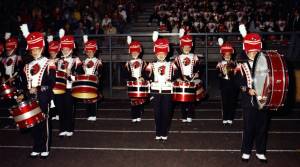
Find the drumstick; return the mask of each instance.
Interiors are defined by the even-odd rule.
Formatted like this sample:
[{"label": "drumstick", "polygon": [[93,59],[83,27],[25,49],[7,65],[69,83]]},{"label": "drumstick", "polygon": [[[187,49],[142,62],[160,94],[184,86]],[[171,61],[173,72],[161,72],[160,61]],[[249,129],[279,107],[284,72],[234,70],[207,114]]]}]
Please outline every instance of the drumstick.
[{"label": "drumstick", "polygon": [[[14,74],[11,78],[12,78],[16,77],[18,73],[17,72],[15,73]],[[9,80],[10,79],[8,79],[4,81],[3,84],[7,83]]]}]

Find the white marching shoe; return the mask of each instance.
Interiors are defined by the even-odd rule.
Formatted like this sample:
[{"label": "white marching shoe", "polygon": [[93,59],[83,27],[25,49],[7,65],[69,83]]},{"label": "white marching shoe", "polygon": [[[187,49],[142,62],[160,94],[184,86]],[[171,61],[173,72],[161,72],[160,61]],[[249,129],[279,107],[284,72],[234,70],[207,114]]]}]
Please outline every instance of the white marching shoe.
[{"label": "white marching shoe", "polygon": [[132,119],[131,122],[133,123],[137,122],[137,119]]},{"label": "white marching shoe", "polygon": [[65,135],[69,132],[66,131],[62,131],[64,132],[60,132],[58,136],[62,136],[60,137],[65,136],[67,136]]},{"label": "white marching shoe", "polygon": [[141,118],[137,118],[136,121],[137,122],[141,122]]},{"label": "white marching shoe", "polygon": [[89,121],[96,121],[96,116],[91,116],[86,119]]},{"label": "white marching shoe", "polygon": [[38,152],[31,152],[30,155],[30,157],[34,158],[40,155],[40,153]]},{"label": "white marching shoe", "polygon": [[188,122],[187,119],[182,119],[183,124],[184,123]]},{"label": "white marching shoe", "polygon": [[157,136],[156,135],[155,140],[161,140],[162,138],[162,136]]},{"label": "white marching shoe", "polygon": [[186,119],[188,123],[191,123],[192,122],[192,118],[188,118]]},{"label": "white marching shoe", "polygon": [[242,161],[247,162],[248,162],[248,161],[250,158],[250,154],[243,153],[241,159],[242,157]]},{"label": "white marching shoe", "polygon": [[43,152],[40,154],[41,158],[47,158],[49,156],[49,152]]},{"label": "white marching shoe", "polygon": [[74,133],[72,132],[68,132],[67,131],[66,136],[69,137],[73,136]]},{"label": "white marching shoe", "polygon": [[263,154],[256,154],[256,157],[262,162],[266,163],[267,161],[267,159],[265,155]]}]

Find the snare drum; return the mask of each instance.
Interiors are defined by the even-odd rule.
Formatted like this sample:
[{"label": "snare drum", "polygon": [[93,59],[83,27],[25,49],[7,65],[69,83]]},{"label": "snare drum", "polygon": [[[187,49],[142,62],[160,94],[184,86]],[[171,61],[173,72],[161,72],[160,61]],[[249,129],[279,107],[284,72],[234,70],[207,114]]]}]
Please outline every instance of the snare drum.
[{"label": "snare drum", "polygon": [[150,88],[150,82],[148,81],[127,81],[128,95],[128,97],[133,98],[145,98],[149,96]]},{"label": "snare drum", "polygon": [[191,102],[195,101],[196,93],[196,86],[194,82],[174,82],[173,85],[173,90],[172,99],[173,101],[182,102]]},{"label": "snare drum", "polygon": [[282,55],[281,55],[276,51],[265,51],[259,53],[255,58],[253,67],[254,69],[254,80],[253,84],[257,94],[256,97],[259,106],[259,110],[264,108],[272,110],[276,110],[280,107],[283,106],[287,95],[289,80],[288,72],[287,67]]},{"label": "snare drum", "polygon": [[65,72],[61,71],[57,71],[56,74],[56,82],[53,89],[54,94],[64,94],[66,91],[67,78],[67,74]]},{"label": "snare drum", "polygon": [[73,97],[81,99],[92,99],[97,98],[98,94],[98,80],[97,76],[93,75],[78,75],[75,77],[75,81],[72,84],[72,93],[71,93]]},{"label": "snare drum", "polygon": [[13,106],[10,110],[11,110],[11,113],[18,128],[23,129],[29,128],[33,127],[39,123],[45,120],[46,118],[45,114],[42,112],[37,101],[33,100],[27,100],[29,101],[24,101],[20,103],[19,102],[17,106]]},{"label": "snare drum", "polygon": [[5,99],[9,99],[13,98],[16,92],[16,89],[7,84],[2,84],[0,87],[0,96],[4,98]]}]

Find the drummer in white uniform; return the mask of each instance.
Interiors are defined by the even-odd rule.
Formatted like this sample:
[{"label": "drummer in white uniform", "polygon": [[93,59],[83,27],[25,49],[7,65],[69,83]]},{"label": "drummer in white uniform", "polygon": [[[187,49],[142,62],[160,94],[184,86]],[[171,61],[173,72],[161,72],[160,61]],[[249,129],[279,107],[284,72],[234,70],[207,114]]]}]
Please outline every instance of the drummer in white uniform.
[{"label": "drummer in white uniform", "polygon": [[[176,76],[176,81],[180,82],[195,83],[197,86],[197,90],[195,96],[195,100],[197,101],[201,100],[204,96],[204,90],[202,86],[202,81],[200,80],[201,72],[201,64],[200,60],[197,55],[191,53],[192,47],[193,47],[193,43],[192,36],[188,35],[189,34],[184,35],[184,31],[182,28],[180,31],[180,47],[182,51],[182,54],[175,58],[175,65],[177,66],[178,70],[178,76]],[[194,101],[190,101],[192,102],[180,102],[181,106],[182,118],[182,122],[192,122],[192,118],[194,115],[194,111],[195,105]]]},{"label": "drummer in white uniform", "polygon": [[87,99],[84,100],[85,105],[87,110],[87,120],[90,121],[96,121],[97,108],[97,104],[98,100],[100,100],[102,96],[99,90],[100,90],[101,83],[102,69],[103,67],[102,60],[97,57],[96,56],[96,51],[98,50],[97,41],[95,40],[89,40],[87,35],[83,35],[84,47],[84,51],[86,55],[86,57],[83,61],[82,67],[83,69],[83,74],[86,75],[93,75],[97,77],[98,81],[98,94],[97,98]]},{"label": "drummer in white uniform", "polygon": [[153,104],[155,117],[155,121],[156,135],[155,140],[159,140],[166,141],[168,137],[168,132],[170,127],[172,110],[172,82],[174,79],[174,74],[176,70],[176,65],[168,60],[167,56],[169,51],[169,41],[164,38],[158,38],[158,32],[155,31],[153,34],[154,47],[154,51],[157,61],[149,64],[146,68],[147,74],[152,81],[151,86],[151,91],[153,94]]},{"label": "drummer in white uniform", "polygon": [[[131,58],[130,60],[126,62],[125,66],[126,70],[126,77],[128,81],[141,82],[145,81],[145,69],[147,65],[147,63],[143,60],[142,60],[140,56],[142,52],[142,46],[140,42],[138,41],[132,41],[131,35],[127,37],[127,42],[129,46],[129,53]],[[134,97],[130,98],[131,110],[131,116],[132,120],[130,120],[134,123],[137,122],[141,122],[141,116],[144,110],[144,103],[145,103],[147,99],[145,98],[132,98]]]},{"label": "drummer in white uniform", "polygon": [[56,106],[59,114],[60,122],[60,129],[59,136],[61,137],[66,136],[70,137],[73,136],[74,130],[75,119],[74,118],[75,115],[74,110],[74,105],[75,101],[73,97],[71,95],[72,83],[75,79],[75,77],[78,72],[78,70],[82,64],[79,58],[78,57],[74,57],[72,56],[73,50],[75,47],[74,37],[70,35],[65,35],[65,31],[62,29],[59,30],[60,42],[60,48],[62,53],[62,57],[58,60],[57,65],[57,70],[60,71],[65,72],[67,75],[67,80],[66,93],[58,95],[57,98],[57,104]]},{"label": "drummer in white uniform", "polygon": [[246,162],[250,159],[252,148],[255,142],[256,152],[256,156],[261,162],[266,163],[267,161],[266,155],[267,134],[269,118],[268,112],[259,110],[259,107],[256,98],[256,91],[253,87],[253,64],[254,60],[262,48],[262,43],[260,35],[255,33],[249,33],[248,35],[244,25],[239,25],[240,32],[244,38],[243,41],[243,48],[248,58],[248,60],[242,63],[238,64],[236,71],[236,83],[239,87],[241,91],[241,105],[243,109],[243,121],[244,127],[243,131],[242,146],[241,150],[242,154],[242,161]]}]

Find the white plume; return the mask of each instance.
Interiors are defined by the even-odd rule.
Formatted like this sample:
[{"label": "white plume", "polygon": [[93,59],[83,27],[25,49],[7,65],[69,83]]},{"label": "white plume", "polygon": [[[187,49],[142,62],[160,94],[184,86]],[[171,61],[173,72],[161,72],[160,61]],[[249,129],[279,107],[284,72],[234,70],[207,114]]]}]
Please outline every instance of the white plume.
[{"label": "white plume", "polygon": [[6,32],[5,35],[5,40],[9,39],[11,37],[11,33],[10,32]]},{"label": "white plume", "polygon": [[132,37],[131,36],[127,36],[127,41],[128,45],[130,45],[132,41]]},{"label": "white plume", "polygon": [[50,35],[48,36],[47,37],[47,42],[49,43],[53,41],[53,37],[54,36]]},{"label": "white plume", "polygon": [[242,24],[240,25],[239,26],[239,30],[241,35],[244,37],[247,35],[247,31],[245,26],[246,25]]},{"label": "white plume", "polygon": [[218,42],[219,46],[222,46],[224,42],[223,38],[218,38]]},{"label": "white plume", "polygon": [[153,34],[152,38],[153,40],[154,43],[158,38],[159,32],[158,31],[154,31]]},{"label": "white plume", "polygon": [[59,37],[62,38],[65,34],[65,30],[61,28],[59,31]]},{"label": "white plume", "polygon": [[179,31],[179,36],[180,38],[184,36],[185,31],[182,27]]},{"label": "white plume", "polygon": [[22,32],[24,37],[25,37],[26,39],[29,34],[29,32],[27,24],[22,24],[20,27],[20,28]]},{"label": "white plume", "polygon": [[83,35],[83,39],[84,43],[87,43],[88,41],[88,36],[87,35]]}]

